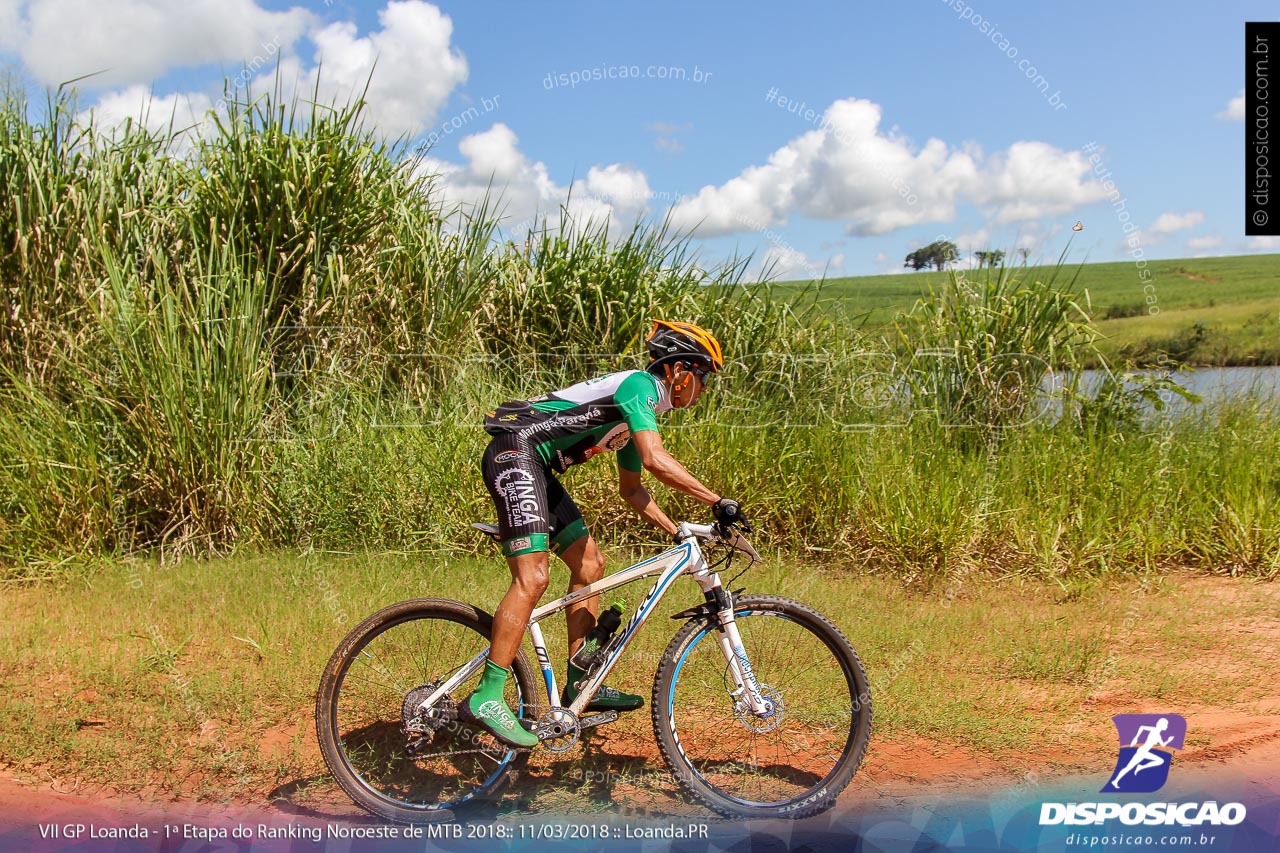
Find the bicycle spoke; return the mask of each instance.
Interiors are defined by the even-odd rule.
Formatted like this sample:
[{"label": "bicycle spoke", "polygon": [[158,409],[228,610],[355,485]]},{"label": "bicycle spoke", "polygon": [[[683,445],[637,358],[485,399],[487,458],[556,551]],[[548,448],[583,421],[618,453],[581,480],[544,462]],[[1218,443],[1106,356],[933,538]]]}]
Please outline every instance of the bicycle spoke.
[{"label": "bicycle spoke", "polygon": [[383,682],[367,678],[363,676],[348,672],[347,677],[352,678],[364,683],[381,688],[388,693],[394,695],[404,693],[402,689],[389,685]]},{"label": "bicycle spoke", "polygon": [[[363,653],[361,657],[357,662],[369,667],[380,674],[392,679],[396,678],[391,673],[377,666],[373,663],[367,662],[374,660],[374,656],[367,648]],[[401,685],[396,685],[391,689],[400,690],[406,689]]]}]

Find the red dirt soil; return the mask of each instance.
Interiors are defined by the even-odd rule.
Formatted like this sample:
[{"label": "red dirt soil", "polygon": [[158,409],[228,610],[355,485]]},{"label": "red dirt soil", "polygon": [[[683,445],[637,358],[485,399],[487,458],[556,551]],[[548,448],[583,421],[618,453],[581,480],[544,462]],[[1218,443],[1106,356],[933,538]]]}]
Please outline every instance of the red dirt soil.
[{"label": "red dirt soil", "polygon": [[[858,774],[838,802],[841,809],[856,810],[940,794],[986,790],[993,792],[1027,784],[1042,785],[1072,775],[1061,770],[1071,759],[1078,767],[1080,756],[1026,755],[996,760],[960,746],[922,739],[888,740],[873,738],[872,746]],[[113,825],[181,820],[184,816],[197,823],[288,820],[301,814],[333,820],[360,820],[363,814],[351,804],[327,798],[321,808],[299,808],[284,799],[275,802],[211,803],[177,800],[163,801],[123,795],[108,788],[94,791],[62,789],[58,784],[0,770],[0,826],[20,818],[27,825],[37,822],[94,822]],[[1225,780],[1280,791],[1280,697],[1262,703],[1268,713],[1251,716],[1242,712],[1210,709],[1183,709],[1206,745],[1186,748],[1178,757],[1179,782],[1211,786]],[[660,762],[655,746],[634,739],[596,736],[596,748],[625,764],[641,760],[657,766]],[[614,787],[614,793],[627,802],[626,813],[660,814],[645,808],[643,787]],[[528,771],[532,778],[557,775],[563,769],[534,766]],[[1109,772],[1108,757],[1099,755],[1099,774]],[[293,731],[279,733],[282,744],[293,738]],[[578,754],[576,750],[565,755],[568,763]],[[1161,710],[1129,707],[1127,711]]]}]

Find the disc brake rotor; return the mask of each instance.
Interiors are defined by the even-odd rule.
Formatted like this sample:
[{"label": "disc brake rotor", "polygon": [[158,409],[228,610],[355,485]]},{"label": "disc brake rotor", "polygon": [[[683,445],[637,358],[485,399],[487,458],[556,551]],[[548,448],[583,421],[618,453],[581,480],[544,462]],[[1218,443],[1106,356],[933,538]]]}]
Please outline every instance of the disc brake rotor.
[{"label": "disc brake rotor", "polygon": [[758,715],[753,712],[745,698],[737,700],[734,705],[734,713],[741,724],[750,731],[757,733],[766,733],[775,730],[781,723],[785,715],[785,707],[781,695],[769,685],[759,684],[758,688],[766,703],[766,714]]}]

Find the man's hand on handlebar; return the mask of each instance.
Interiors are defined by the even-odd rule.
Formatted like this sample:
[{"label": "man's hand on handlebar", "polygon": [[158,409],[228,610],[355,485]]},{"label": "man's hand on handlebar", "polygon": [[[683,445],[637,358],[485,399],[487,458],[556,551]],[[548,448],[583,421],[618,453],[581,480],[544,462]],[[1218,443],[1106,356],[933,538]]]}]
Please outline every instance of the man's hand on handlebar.
[{"label": "man's hand on handlebar", "polygon": [[747,533],[751,533],[752,529],[744,514],[740,503],[728,498],[722,497],[712,506],[713,514],[721,533],[726,534],[734,527],[740,528]]}]

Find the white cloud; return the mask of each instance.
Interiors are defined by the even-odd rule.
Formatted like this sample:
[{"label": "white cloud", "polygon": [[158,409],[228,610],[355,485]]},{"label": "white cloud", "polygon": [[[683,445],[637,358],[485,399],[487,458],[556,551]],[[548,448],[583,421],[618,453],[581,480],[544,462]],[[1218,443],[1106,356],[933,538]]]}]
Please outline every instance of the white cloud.
[{"label": "white cloud", "polygon": [[788,245],[782,244],[772,244],[762,252],[753,270],[748,274],[754,276],[767,275],[770,280],[779,281],[816,279],[822,275],[823,265],[814,262],[804,253]]},{"label": "white cloud", "polygon": [[[262,53],[267,43],[290,46],[300,37],[314,16],[300,6],[280,13],[264,9],[253,0],[184,0],[180,4],[163,0],[32,0],[27,7],[28,28],[21,46],[22,57],[34,76],[44,84],[55,85],[88,74],[95,74],[79,84],[84,89],[149,82],[171,69],[217,62],[242,63]],[[14,4],[9,0],[7,12],[12,16]]]},{"label": "white cloud", "polygon": [[1243,121],[1245,117],[1245,100],[1244,91],[1242,88],[1238,95],[1229,101],[1226,108],[1221,112],[1217,114],[1218,118],[1226,120],[1234,120]]},{"label": "white cloud", "polygon": [[577,224],[608,219],[613,233],[629,227],[645,212],[652,194],[644,174],[632,166],[620,164],[590,167],[586,179],[567,186],[553,180],[545,163],[531,160],[520,150],[518,137],[506,124],[498,123],[488,130],[464,138],[458,145],[466,164],[457,164],[434,158],[425,158],[419,168],[421,172],[436,175],[435,186],[447,203],[467,206],[477,204],[488,195],[491,201],[500,203],[505,229],[512,238],[519,239],[544,215],[553,228],[561,221],[560,208],[564,204]]},{"label": "white cloud", "polygon": [[990,231],[984,227],[955,237],[952,241],[962,253],[970,253],[988,249],[991,236]]},{"label": "white cloud", "polygon": [[641,171],[632,166],[621,164],[612,164],[604,167],[594,166],[589,169],[585,185],[586,194],[591,198],[603,201],[610,205],[613,214],[623,219],[634,220],[648,205],[652,194],[645,176]]},{"label": "white cloud", "polygon": [[[902,260],[894,260],[887,253],[881,252],[876,254],[873,260],[876,267],[876,275],[903,274],[907,272],[910,268],[905,266]],[[908,247],[908,252],[920,246],[918,244]]]},{"label": "white cloud", "polygon": [[1048,237],[1053,236],[1063,227],[1060,224],[1055,226],[1046,236],[1038,227],[1027,232],[1019,234],[1014,243],[1014,247],[1015,253],[1025,248],[1030,253],[1038,248]]},{"label": "white cloud", "polygon": [[993,156],[980,176],[976,187],[963,189],[979,204],[995,207],[995,222],[1006,223],[1024,221],[1061,214],[1105,197],[1106,193],[1101,184],[1085,178],[1091,170],[1087,159],[1078,151],[1064,151],[1039,141],[1014,142],[1006,153]]},{"label": "white cloud", "polygon": [[1224,240],[1221,236],[1208,235],[1188,238],[1186,244],[1189,249],[1196,250],[1210,250],[1219,248],[1224,245]]},{"label": "white cloud", "polygon": [[1280,252],[1280,236],[1255,236],[1247,238],[1243,248],[1248,251],[1255,252]]},{"label": "white cloud", "polygon": [[1205,216],[1202,211],[1195,210],[1184,213],[1164,212],[1147,229],[1147,234],[1168,234],[1196,227],[1204,221]]},{"label": "white cloud", "polygon": [[5,49],[17,47],[25,40],[21,13],[22,0],[0,0],[0,49]]},{"label": "white cloud", "polygon": [[658,135],[654,141],[655,149],[669,153],[678,153],[684,150],[684,144],[676,137],[680,134],[692,130],[692,123],[678,124],[659,121],[648,124],[648,129]]},{"label": "white cloud", "polygon": [[90,111],[93,115],[96,126],[105,128],[119,125],[129,120],[142,125],[152,132],[163,133],[193,129],[198,135],[204,127],[212,102],[208,96],[200,93],[178,94],[156,97],[145,86],[135,85],[122,90],[104,95]]},{"label": "white cloud", "polygon": [[[301,96],[310,98],[318,77],[320,98],[325,102],[346,103],[364,94],[368,116],[379,129],[390,136],[415,135],[430,124],[453,90],[468,78],[468,64],[460,51],[451,46],[452,20],[436,7],[421,0],[394,0],[378,13],[381,29],[359,38],[354,22],[334,23],[310,34],[315,46],[315,66],[305,70],[295,61],[282,65],[282,80],[297,80]],[[258,88],[263,88],[275,74],[265,76]]]},{"label": "white cloud", "polygon": [[831,278],[839,275],[844,269],[847,258],[844,253],[836,253],[824,261],[812,258],[807,254],[780,240],[774,240],[760,253],[748,272],[749,277],[761,276],[768,273],[770,279],[775,281],[804,280],[818,279],[824,276]]},{"label": "white cloud", "polygon": [[649,130],[660,134],[673,135],[693,129],[692,128],[692,123],[679,124],[668,122],[659,121],[651,123],[647,126]]},{"label": "white cloud", "polygon": [[[334,23],[309,33],[314,46],[314,64],[306,68],[296,54],[286,52],[292,41],[270,36],[257,46],[258,53],[240,60],[245,69],[231,84],[238,89],[256,73],[249,85],[254,92],[270,91],[275,87],[277,50],[283,56],[278,71],[286,104],[293,98],[309,102],[318,90],[320,102],[344,104],[363,96],[366,103],[365,118],[387,136],[414,135],[430,124],[455,87],[467,79],[467,60],[451,46],[452,22],[435,7],[420,0],[400,0],[388,4],[379,14],[381,29],[359,38],[354,22]],[[211,96],[196,92],[163,96],[149,107],[143,106],[149,95],[143,86],[135,85],[103,95],[95,109],[102,121],[148,113],[151,128],[165,127],[173,106],[188,104],[203,111],[211,105]]]},{"label": "white cloud", "polygon": [[[1064,226],[1061,222],[1048,222],[1038,219],[1000,227],[995,221],[988,221],[977,227],[956,236],[938,235],[936,239],[945,239],[954,242],[962,255],[958,266],[972,268],[978,264],[973,252],[993,250],[1006,252],[1005,261],[1010,264],[1022,263],[1023,258],[1021,250],[1026,249],[1029,257],[1044,247],[1050,239],[1060,233]],[[907,246],[908,251],[918,248],[922,243],[914,241]]]},{"label": "white cloud", "polygon": [[952,148],[939,139],[931,139],[918,149],[900,135],[880,130],[881,106],[867,100],[852,98],[835,101],[824,113],[824,128],[804,133],[772,153],[765,164],[750,166],[720,186],[707,186],[674,210],[675,223],[684,229],[698,226],[701,236],[722,235],[781,224],[793,213],[824,220],[847,220],[846,231],[858,235],[877,235],[916,224],[954,220],[958,203],[967,202],[982,206],[998,222],[1012,222],[1062,213],[1104,197],[1101,185],[1088,179],[1089,165],[1083,154],[1032,141],[1016,142],[1005,151],[985,159],[977,146]]}]

